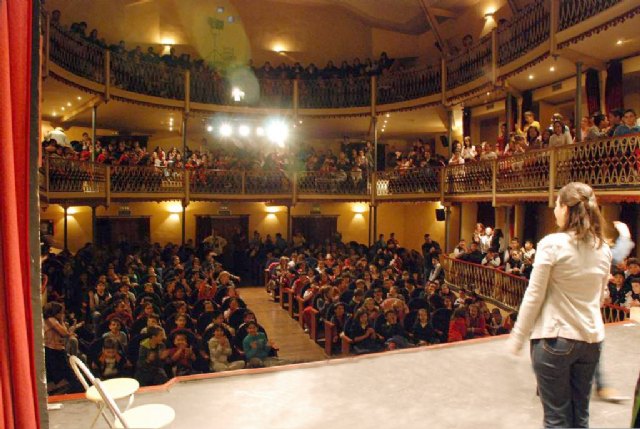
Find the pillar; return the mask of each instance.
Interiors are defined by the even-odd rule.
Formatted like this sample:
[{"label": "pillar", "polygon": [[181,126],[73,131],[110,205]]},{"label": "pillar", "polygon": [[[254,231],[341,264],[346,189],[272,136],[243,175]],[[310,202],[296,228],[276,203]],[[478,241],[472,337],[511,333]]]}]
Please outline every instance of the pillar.
[{"label": "pillar", "polygon": [[96,206],[91,206],[91,210],[92,232],[92,242],[94,246],[97,241],[97,223],[96,210]]},{"label": "pillar", "polygon": [[99,107],[95,103],[92,107],[92,143],[93,147],[91,151],[91,161],[94,162],[95,160],[96,141],[97,137],[96,129],[97,127],[97,108]]},{"label": "pillar", "polygon": [[514,208],[514,232],[517,237],[523,242],[528,238],[535,239],[535,237],[524,237],[524,232],[525,218],[526,208],[525,204],[516,204]]},{"label": "pillar", "polygon": [[377,208],[379,208],[375,205],[370,208],[372,208],[373,216],[373,240],[374,244],[376,242],[378,237],[377,222],[377,217],[378,213]]},{"label": "pillar", "polygon": [[68,207],[64,205],[64,210],[63,231],[63,246],[64,250],[68,250]]},{"label": "pillar", "polygon": [[583,91],[582,76],[582,66],[583,66],[582,62],[576,62],[576,84],[574,124],[575,128],[575,137],[576,141],[581,142],[583,137],[580,123],[582,116],[582,95]]},{"label": "pillar", "polygon": [[[506,115],[507,133],[511,133],[513,130],[514,125],[513,123],[512,102],[512,94],[509,92],[507,92],[506,97]],[[508,140],[508,135],[507,138]]]},{"label": "pillar", "polygon": [[447,113],[447,137],[449,144],[449,157],[450,159],[453,153],[453,133],[454,119],[454,115],[453,110],[448,110]]},{"label": "pillar", "polygon": [[287,242],[291,242],[292,236],[292,230],[291,211],[291,205],[287,205]]},{"label": "pillar", "polygon": [[452,229],[451,214],[452,214],[451,207],[447,205],[444,207],[445,211],[445,239],[443,245],[443,250],[444,255],[449,254],[449,249],[450,249],[449,245],[451,237],[451,227]]},{"label": "pillar", "polygon": [[181,225],[181,242],[183,247],[186,241],[186,206],[183,202],[182,206]]}]

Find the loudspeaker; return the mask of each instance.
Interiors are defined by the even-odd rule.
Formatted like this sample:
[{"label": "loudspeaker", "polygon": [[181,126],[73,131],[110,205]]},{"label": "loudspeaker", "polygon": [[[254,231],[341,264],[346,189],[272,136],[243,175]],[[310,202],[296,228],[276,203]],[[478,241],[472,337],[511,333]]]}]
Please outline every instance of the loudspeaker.
[{"label": "loudspeaker", "polygon": [[448,137],[444,135],[442,135],[441,134],[440,139],[442,146],[446,148],[450,146],[449,145]]},{"label": "loudspeaker", "polygon": [[437,209],[435,210],[436,220],[439,221],[445,221],[445,209]]}]

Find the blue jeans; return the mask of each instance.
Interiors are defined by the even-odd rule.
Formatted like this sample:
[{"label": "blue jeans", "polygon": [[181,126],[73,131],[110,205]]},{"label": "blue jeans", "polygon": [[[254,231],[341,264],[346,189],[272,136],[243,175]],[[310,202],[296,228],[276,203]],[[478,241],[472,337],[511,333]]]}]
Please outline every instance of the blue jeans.
[{"label": "blue jeans", "polygon": [[589,415],[589,401],[594,374],[598,363],[601,351],[601,343],[588,343],[559,337],[534,340],[531,341],[531,359],[537,382],[544,413],[544,427],[588,427]]}]

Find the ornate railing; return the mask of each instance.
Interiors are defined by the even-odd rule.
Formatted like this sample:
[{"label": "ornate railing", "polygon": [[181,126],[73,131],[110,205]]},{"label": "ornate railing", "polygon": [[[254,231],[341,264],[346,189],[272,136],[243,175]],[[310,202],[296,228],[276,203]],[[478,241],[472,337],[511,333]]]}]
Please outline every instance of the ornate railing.
[{"label": "ornate railing", "polygon": [[558,31],[566,29],[602,12],[603,11],[621,2],[623,0],[560,0],[560,8],[558,26]]},{"label": "ornate railing", "polygon": [[511,62],[537,47],[549,38],[550,30],[550,11],[545,7],[546,1],[542,0],[538,0],[519,12],[517,16],[513,17],[511,22],[503,27],[498,29],[497,33],[498,43],[498,66],[503,66]]},{"label": "ornate railing", "polygon": [[427,167],[427,168],[403,170],[386,171],[378,172],[376,176],[375,190],[377,196],[389,196],[406,194],[433,193],[440,193],[440,188],[441,176],[443,169],[439,167]]},{"label": "ornate railing", "polygon": [[362,77],[356,77],[324,79],[308,79],[299,81],[299,106],[302,108],[325,108],[356,107],[369,106],[371,98],[371,86],[369,77],[364,76]]},{"label": "ornate railing", "polygon": [[53,157],[49,157],[46,161],[44,168],[45,174],[48,169],[48,183],[45,177],[45,188],[52,192],[61,192],[70,193],[75,192],[88,194],[105,193],[105,173],[106,169],[104,165],[86,162],[69,160]]},{"label": "ornate railing", "polygon": [[627,308],[611,304],[604,304],[601,310],[601,315],[602,313],[604,323],[614,323],[623,321],[629,318],[630,310]]},{"label": "ornate railing", "polygon": [[224,78],[209,70],[192,70],[190,73],[190,93],[191,101],[199,103],[214,104],[218,105],[229,104],[229,98],[231,89]]},{"label": "ornate railing", "polygon": [[377,84],[377,96],[379,104],[385,104],[410,100],[437,94],[441,92],[441,68],[429,68],[418,70],[410,70],[395,72],[389,72],[385,71],[379,78]]},{"label": "ornate railing", "polygon": [[446,167],[445,172],[445,193],[452,194],[479,193],[488,192],[492,191],[494,165],[494,161],[481,161],[479,162],[473,162],[461,165],[451,165]]},{"label": "ornate railing", "polygon": [[281,171],[266,172],[258,171],[250,171],[245,174],[245,193],[250,195],[271,194],[288,194],[292,192],[292,185],[291,181],[286,173]]},{"label": "ornate railing", "polygon": [[111,75],[113,79],[112,84],[119,88],[129,91],[165,98],[183,100],[185,96],[184,90],[185,86],[184,70],[170,67],[163,62],[151,62],[143,60],[140,57],[123,54],[111,53]]},{"label": "ornate railing", "polygon": [[491,76],[492,64],[492,35],[488,34],[469,50],[446,61],[447,73],[447,89],[451,89],[463,85],[483,76]]},{"label": "ornate railing", "polygon": [[297,192],[300,194],[324,194],[347,195],[365,195],[370,193],[370,189],[369,182],[366,171],[346,171],[324,172],[308,172],[303,172],[297,173]]},{"label": "ornate railing", "polygon": [[196,194],[243,194],[243,171],[236,171],[205,169],[190,171],[190,192]]},{"label": "ornate railing", "polygon": [[51,60],[62,67],[76,75],[86,78],[99,83],[104,83],[104,64],[105,50],[97,45],[89,43],[78,36],[68,32],[53,23],[50,27],[50,50]]},{"label": "ornate railing", "polygon": [[561,187],[572,181],[578,181],[587,183],[596,188],[616,186],[640,186],[640,135],[631,135],[604,140],[556,148],[556,186]]},{"label": "ornate railing", "polygon": [[499,158],[497,162],[497,169],[496,186],[500,192],[527,191],[543,189],[548,189],[549,185],[549,170],[551,151],[550,149],[532,151],[519,155]]},{"label": "ornate railing", "polygon": [[115,165],[110,167],[111,171],[110,180],[111,188],[111,192],[116,193],[182,193],[184,186],[184,169],[165,168],[134,166],[121,166]]},{"label": "ornate railing", "polygon": [[446,281],[460,289],[472,290],[482,297],[490,299],[510,309],[514,310],[518,309],[524,295],[528,282],[526,278],[513,275],[505,272],[499,269],[491,268],[449,257],[445,255],[443,260],[444,262],[445,276]]}]

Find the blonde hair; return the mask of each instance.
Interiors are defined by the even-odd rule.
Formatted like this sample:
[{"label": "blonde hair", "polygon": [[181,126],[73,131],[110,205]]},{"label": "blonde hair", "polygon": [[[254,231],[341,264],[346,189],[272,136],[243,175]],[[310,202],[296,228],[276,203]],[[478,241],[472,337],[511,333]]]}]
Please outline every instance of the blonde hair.
[{"label": "blonde hair", "polygon": [[604,221],[596,200],[595,194],[590,186],[579,182],[571,182],[563,187],[559,192],[558,197],[559,204],[567,206],[567,215],[563,226],[559,227],[561,232],[573,232],[578,242],[583,242],[595,245],[598,249],[604,241],[602,226]]}]

